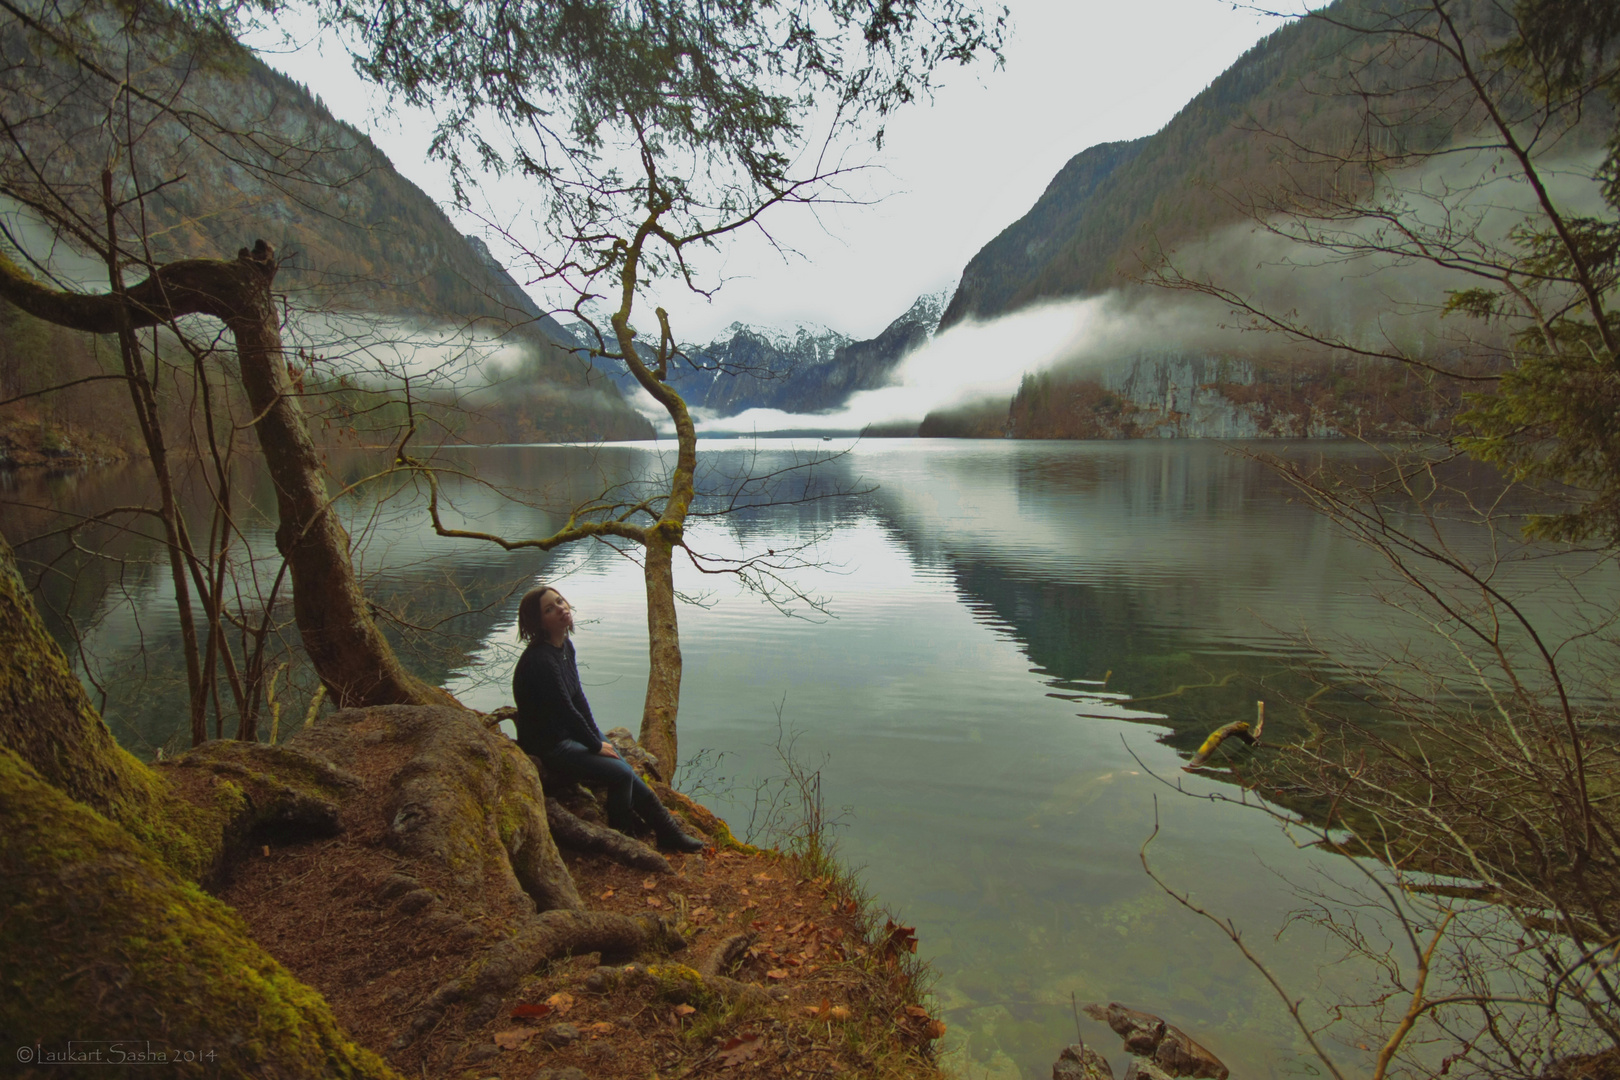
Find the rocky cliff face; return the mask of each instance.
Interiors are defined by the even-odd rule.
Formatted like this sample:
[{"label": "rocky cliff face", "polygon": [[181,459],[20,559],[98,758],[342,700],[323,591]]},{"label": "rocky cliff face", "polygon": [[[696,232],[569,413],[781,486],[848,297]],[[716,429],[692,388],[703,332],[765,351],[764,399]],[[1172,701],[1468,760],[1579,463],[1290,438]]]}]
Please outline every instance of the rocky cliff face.
[{"label": "rocky cliff face", "polygon": [[1087,370],[1027,377],[1009,407],[1005,424],[1006,435],[1023,438],[1140,438],[1145,437],[1239,439],[1279,438],[1400,437],[1441,430],[1459,403],[1455,389],[1434,387],[1407,367],[1346,357],[1302,361],[1248,358],[1164,350],[1134,354]]}]

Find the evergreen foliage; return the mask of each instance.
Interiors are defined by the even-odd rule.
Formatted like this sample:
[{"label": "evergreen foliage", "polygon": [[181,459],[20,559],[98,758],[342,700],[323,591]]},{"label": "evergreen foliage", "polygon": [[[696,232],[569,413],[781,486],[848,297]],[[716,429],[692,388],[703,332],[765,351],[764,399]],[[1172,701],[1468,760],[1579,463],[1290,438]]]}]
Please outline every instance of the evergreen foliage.
[{"label": "evergreen foliage", "polygon": [[[1597,170],[1607,213],[1600,217],[1569,215],[1544,197],[1541,211],[1513,234],[1521,258],[1515,273],[1504,275],[1502,289],[1468,289],[1450,294],[1449,309],[1478,320],[1504,319],[1519,324],[1516,366],[1505,374],[1493,393],[1473,396],[1471,409],[1459,418],[1467,432],[1460,443],[1474,455],[1501,466],[1517,479],[1551,482],[1573,488],[1578,500],[1573,510],[1533,518],[1530,533],[1552,539],[1620,544],[1620,314],[1613,306],[1620,277],[1620,8],[1600,0],[1520,0],[1515,10],[1518,32],[1502,51],[1512,69],[1524,75],[1537,92],[1542,109],[1552,118],[1606,112],[1606,149]],[[1523,166],[1535,183],[1533,164]]]}]

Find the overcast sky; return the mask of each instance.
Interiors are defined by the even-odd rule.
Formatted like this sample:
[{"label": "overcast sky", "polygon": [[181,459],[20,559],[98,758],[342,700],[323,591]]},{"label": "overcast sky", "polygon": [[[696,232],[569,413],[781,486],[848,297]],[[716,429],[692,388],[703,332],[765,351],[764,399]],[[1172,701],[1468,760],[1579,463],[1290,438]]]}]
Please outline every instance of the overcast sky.
[{"label": "overcast sky", "polygon": [[[951,69],[933,105],[915,105],[889,121],[883,153],[861,152],[881,169],[867,172],[857,191],[882,198],[870,205],[824,208],[815,216],[797,208],[780,212],[771,223],[773,234],[803,255],[786,261],[757,238],[746,238],[730,246],[718,268],[727,281],[712,302],[680,295],[672,286],[657,299],[670,310],[678,338],[696,342],[710,340],[734,320],[786,329],[802,322],[821,324],[858,338],[873,337],[923,293],[948,288],[980,247],[1029,208],[1065,161],[1090,145],[1148,135],[1164,126],[1183,105],[1279,22],[1216,0],[1010,0],[1012,26],[1004,68]],[[356,77],[339,51],[313,42],[294,51],[279,48],[261,52],[268,62],[310,86],[337,116],[368,132],[400,171],[440,201],[449,204],[442,166],[426,159],[425,120],[384,113],[385,102]]]}]

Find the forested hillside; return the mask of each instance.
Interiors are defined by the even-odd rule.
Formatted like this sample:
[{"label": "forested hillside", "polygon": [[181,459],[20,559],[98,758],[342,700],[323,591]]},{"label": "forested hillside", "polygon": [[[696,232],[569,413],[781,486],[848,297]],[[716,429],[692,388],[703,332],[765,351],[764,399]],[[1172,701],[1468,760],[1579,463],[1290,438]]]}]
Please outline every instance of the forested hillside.
[{"label": "forested hillside", "polygon": [[[1317,19],[1303,19],[1278,29],[1243,55],[1157,133],[1129,142],[1103,144],[1080,151],[1065,165],[1030,211],[987,244],[968,264],[941,322],[941,330],[967,318],[987,319],[1044,300],[1090,295],[1126,285],[1164,254],[1221,226],[1248,220],[1282,186],[1296,191],[1331,182],[1350,194],[1370,187],[1370,175],[1341,167],[1372,143],[1395,155],[1410,147],[1432,147],[1453,133],[1417,122],[1368,131],[1357,85],[1382,93],[1413,78],[1399,69],[1399,58],[1377,55],[1382,43]],[[1506,13],[1494,4],[1456,6],[1463,29],[1500,42],[1510,30]],[[1330,14],[1364,14],[1374,6],[1367,0],[1341,0],[1325,9]],[[1399,94],[1382,104],[1388,113],[1400,112]],[[1321,151],[1344,151],[1337,162]],[[1358,74],[1353,86],[1345,77],[1354,67]]]},{"label": "forested hillside", "polygon": [[[0,17],[0,50],[6,69],[0,93],[12,130],[0,152],[13,198],[2,207],[11,237],[37,249],[37,225],[23,203],[52,199],[85,221],[87,236],[103,236],[100,173],[110,161],[122,235],[138,237],[151,264],[189,257],[226,257],[259,238],[271,243],[283,261],[277,282],[292,322],[308,311],[382,317],[396,364],[411,367],[409,351],[425,336],[506,345],[500,415],[477,419],[488,432],[539,427],[559,438],[635,438],[650,434],[650,427],[572,351],[576,343],[540,311],[480,243],[462,236],[434,201],[399,174],[364,134],[337,120],[306,90],[232,43],[216,41],[195,52],[177,44],[153,57],[153,38],[132,45],[108,11],[91,8],[83,25],[100,34],[94,59],[119,68],[126,59],[194,118],[188,127],[162,120],[140,130],[125,151],[114,144],[102,104],[69,57],[40,50],[12,13]],[[0,367],[0,400],[72,377],[100,374],[106,360],[86,337],[32,327],[29,317],[8,311]],[[97,395],[60,395],[30,401],[31,415],[118,426]],[[365,342],[320,340],[331,318],[308,323],[302,335],[314,354],[352,350]],[[70,240],[53,270],[82,280],[87,261]],[[447,376],[446,404],[486,376]],[[125,273],[138,281],[142,268],[133,265]]]}]

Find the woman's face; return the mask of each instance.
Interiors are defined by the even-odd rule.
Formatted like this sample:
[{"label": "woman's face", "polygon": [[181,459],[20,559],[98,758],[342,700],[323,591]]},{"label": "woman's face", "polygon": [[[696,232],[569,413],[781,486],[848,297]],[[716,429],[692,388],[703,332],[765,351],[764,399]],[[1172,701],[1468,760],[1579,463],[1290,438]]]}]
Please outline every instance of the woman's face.
[{"label": "woman's face", "polygon": [[547,640],[554,644],[560,644],[574,625],[571,607],[563,596],[555,590],[548,590],[542,598],[540,620],[543,633]]}]

